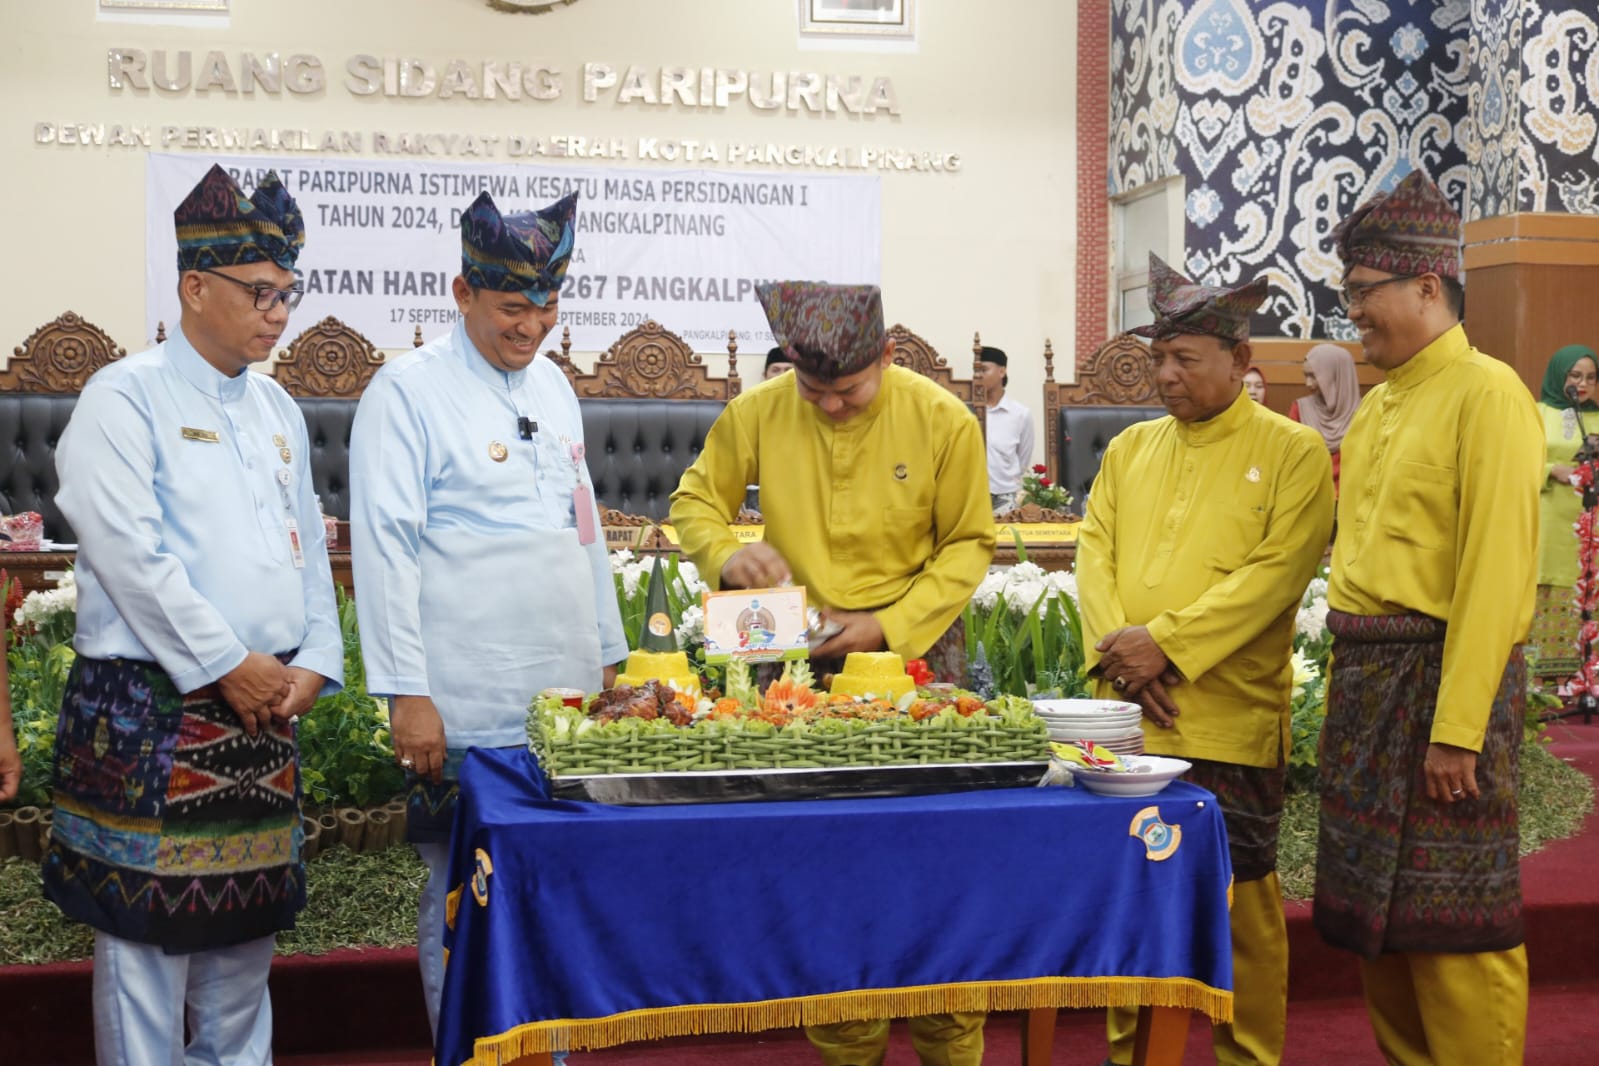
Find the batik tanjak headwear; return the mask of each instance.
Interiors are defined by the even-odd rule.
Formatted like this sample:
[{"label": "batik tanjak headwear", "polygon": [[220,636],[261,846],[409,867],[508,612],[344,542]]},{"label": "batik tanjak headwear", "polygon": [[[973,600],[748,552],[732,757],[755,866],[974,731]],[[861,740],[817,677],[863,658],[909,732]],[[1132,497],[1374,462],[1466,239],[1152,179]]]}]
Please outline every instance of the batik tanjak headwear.
[{"label": "batik tanjak headwear", "polygon": [[1360,264],[1396,276],[1413,276],[1429,273],[1458,280],[1460,272],[1461,217],[1437,186],[1421,171],[1412,171],[1389,193],[1379,193],[1358,207],[1333,230],[1333,239],[1346,269]]},{"label": "batik tanjak headwear", "polygon": [[1176,271],[1154,253],[1149,255],[1148,303],[1155,317],[1154,323],[1129,330],[1133,334],[1154,339],[1166,339],[1181,334],[1210,334],[1234,343],[1248,340],[1250,333],[1250,317],[1268,296],[1267,280],[1262,277],[1232,289],[1195,283]]},{"label": "batik tanjak headwear", "polygon": [[865,369],[882,356],[887,343],[879,287],[871,285],[834,285],[824,283],[791,281],[757,284],[756,292],[778,344],[786,349],[796,369],[827,382]]},{"label": "batik tanjak headwear", "polygon": [[462,216],[462,277],[474,288],[503,292],[519,292],[535,306],[542,307],[559,294],[575,244],[575,211],[578,197],[575,192],[540,210],[502,215],[488,193],[481,194]]},{"label": "batik tanjak headwear", "polygon": [[180,272],[271,261],[283,269],[292,269],[304,242],[304,220],[299,208],[274,171],[269,171],[248,198],[239,186],[220,166],[214,165],[174,211],[177,246],[177,265]]}]

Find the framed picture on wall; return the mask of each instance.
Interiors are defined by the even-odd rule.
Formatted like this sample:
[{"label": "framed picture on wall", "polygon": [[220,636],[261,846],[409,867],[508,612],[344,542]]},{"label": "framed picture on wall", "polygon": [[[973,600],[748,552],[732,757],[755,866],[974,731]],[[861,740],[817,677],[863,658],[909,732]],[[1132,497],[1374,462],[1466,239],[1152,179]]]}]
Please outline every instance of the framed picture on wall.
[{"label": "framed picture on wall", "polygon": [[148,12],[185,13],[216,12],[227,13],[229,9],[229,0],[99,0],[99,9],[103,12]]},{"label": "framed picture on wall", "polygon": [[914,37],[914,11],[916,0],[799,0],[800,30],[802,34],[845,35],[861,37],[900,38]]}]

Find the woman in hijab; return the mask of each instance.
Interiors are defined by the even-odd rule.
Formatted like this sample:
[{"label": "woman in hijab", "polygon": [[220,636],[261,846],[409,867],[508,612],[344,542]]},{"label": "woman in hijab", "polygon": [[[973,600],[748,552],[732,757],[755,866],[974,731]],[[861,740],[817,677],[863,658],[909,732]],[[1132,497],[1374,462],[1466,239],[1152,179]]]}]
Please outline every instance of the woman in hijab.
[{"label": "woman in hijab", "polygon": [[1318,431],[1323,437],[1330,451],[1335,495],[1338,489],[1341,444],[1361,399],[1354,358],[1346,348],[1331,344],[1318,344],[1308,350],[1304,366],[1305,380],[1311,394],[1294,402],[1289,411],[1290,418]]},{"label": "woman in hijab", "polygon": [[1546,459],[1541,498],[1541,532],[1536,609],[1529,644],[1529,660],[1535,677],[1553,682],[1563,681],[1575,673],[1580,665],[1578,645],[1580,615],[1575,602],[1574,586],[1579,576],[1578,541],[1573,528],[1581,511],[1581,495],[1571,484],[1575,456],[1583,442],[1583,431],[1599,433],[1599,358],[1591,347],[1571,344],[1556,351],[1548,361],[1538,403],[1545,427]]},{"label": "woman in hijab", "polygon": [[1262,370],[1251,365],[1245,372],[1243,379],[1244,389],[1253,401],[1264,406],[1266,400],[1266,383]]}]

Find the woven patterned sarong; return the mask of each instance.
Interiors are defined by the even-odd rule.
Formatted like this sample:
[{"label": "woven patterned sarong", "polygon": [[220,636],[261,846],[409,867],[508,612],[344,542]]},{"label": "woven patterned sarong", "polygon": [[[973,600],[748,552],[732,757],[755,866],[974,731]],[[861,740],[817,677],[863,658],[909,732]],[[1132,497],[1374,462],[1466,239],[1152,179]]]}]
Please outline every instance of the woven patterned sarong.
[{"label": "woven patterned sarong", "polygon": [[1213,793],[1221,807],[1227,831],[1229,852],[1235,881],[1240,883],[1261,879],[1276,870],[1280,824],[1283,812],[1287,770],[1286,765],[1275,768],[1255,767],[1193,758],[1191,768],[1183,775],[1186,780]]},{"label": "woven patterned sarong", "polygon": [[45,893],[67,916],[118,937],[181,953],[235,945],[291,928],[305,898],[296,749],[290,725],[275,723],[251,739],[213,686],[185,697],[159,667],[145,662],[80,658],[73,665],[58,724],[54,781],[56,812],[42,871]]},{"label": "woven patterned sarong", "polygon": [[1326,942],[1372,959],[1383,952],[1471,952],[1504,950],[1522,943],[1517,794],[1527,669],[1519,647],[1512,653],[1492,708],[1475,775],[1481,798],[1445,804],[1427,798],[1424,767],[1441,675],[1445,624],[1422,616],[1361,617],[1333,611],[1327,621],[1335,638],[1320,761],[1321,807],[1314,914],[1316,926]]}]

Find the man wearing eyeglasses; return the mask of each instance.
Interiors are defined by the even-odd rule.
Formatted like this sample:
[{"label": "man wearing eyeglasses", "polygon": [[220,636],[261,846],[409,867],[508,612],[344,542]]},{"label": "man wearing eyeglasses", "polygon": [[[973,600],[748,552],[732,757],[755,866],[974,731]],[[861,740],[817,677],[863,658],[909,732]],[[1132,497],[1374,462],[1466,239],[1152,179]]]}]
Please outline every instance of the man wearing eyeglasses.
[{"label": "man wearing eyeglasses", "polygon": [[1460,217],[1438,188],[1421,172],[1411,172],[1393,189],[1359,206],[1333,233],[1345,271],[1343,295],[1369,361],[1387,377],[1366,396],[1344,439],[1339,524],[1328,597],[1334,646],[1321,748],[1321,796],[1315,922],[1325,941],[1358,954],[1370,1018],[1384,1056],[1394,1063],[1522,1062],[1527,1008],[1527,961],[1523,945],[1516,792],[1526,684],[1521,644],[1528,634],[1535,596],[1539,490],[1544,471],[1542,426],[1530,394],[1511,367],[1472,348],[1461,325]]},{"label": "man wearing eyeglasses", "polygon": [[305,898],[294,721],[342,683],[343,647],[309,463],[305,419],[271,377],[247,370],[270,355],[298,298],[292,269],[304,240],[302,214],[274,173],[248,198],[225,172],[214,166],[176,211],[181,322],[165,344],[106,366],[89,380],[57,448],[58,504],[78,535],[76,657],[61,708],[54,767],[56,822],[42,868],[45,892],[68,916],[95,928],[94,1022],[99,1063],[269,1063],[272,1026],[267,980],[276,931],[291,928]]}]

